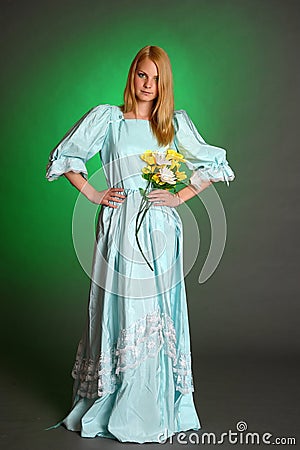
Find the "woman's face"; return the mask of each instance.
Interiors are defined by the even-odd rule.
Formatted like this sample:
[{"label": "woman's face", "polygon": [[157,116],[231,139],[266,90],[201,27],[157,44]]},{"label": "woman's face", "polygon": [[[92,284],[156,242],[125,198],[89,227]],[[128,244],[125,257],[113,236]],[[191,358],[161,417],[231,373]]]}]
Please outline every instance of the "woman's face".
[{"label": "woman's face", "polygon": [[157,97],[158,93],[158,74],[157,67],[153,61],[149,58],[145,58],[145,59],[139,62],[137,66],[134,78],[134,82],[135,94],[138,100],[147,102],[151,102]]}]

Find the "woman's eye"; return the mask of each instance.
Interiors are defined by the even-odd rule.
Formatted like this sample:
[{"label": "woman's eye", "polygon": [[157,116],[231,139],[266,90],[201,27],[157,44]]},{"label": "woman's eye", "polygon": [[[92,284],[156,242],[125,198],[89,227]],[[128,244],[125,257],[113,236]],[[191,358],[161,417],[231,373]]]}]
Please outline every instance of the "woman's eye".
[{"label": "woman's eye", "polygon": [[[138,72],[138,76],[141,78],[147,76],[145,74],[140,72],[139,74]],[[160,77],[155,77],[154,80],[157,81],[158,81],[158,78]]]}]

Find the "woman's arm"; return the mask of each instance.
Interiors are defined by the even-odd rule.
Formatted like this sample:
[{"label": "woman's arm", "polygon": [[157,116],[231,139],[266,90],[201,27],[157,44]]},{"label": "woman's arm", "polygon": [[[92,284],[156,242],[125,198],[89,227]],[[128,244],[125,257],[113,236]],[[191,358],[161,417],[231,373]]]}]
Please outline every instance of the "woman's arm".
[{"label": "woman's arm", "polygon": [[122,203],[127,196],[118,193],[118,191],[123,191],[123,188],[110,188],[102,191],[98,191],[90,184],[85,179],[80,173],[76,173],[72,171],[70,171],[63,174],[69,180],[71,184],[81,192],[91,202],[96,204],[100,204],[116,208],[118,207],[118,205],[114,205],[108,202],[110,201]]},{"label": "woman's arm", "polygon": [[204,190],[212,184],[212,181],[203,181],[201,185],[201,188],[196,188],[198,187],[194,186],[191,184],[180,190],[177,194],[177,195],[181,201],[180,203],[185,202]]}]

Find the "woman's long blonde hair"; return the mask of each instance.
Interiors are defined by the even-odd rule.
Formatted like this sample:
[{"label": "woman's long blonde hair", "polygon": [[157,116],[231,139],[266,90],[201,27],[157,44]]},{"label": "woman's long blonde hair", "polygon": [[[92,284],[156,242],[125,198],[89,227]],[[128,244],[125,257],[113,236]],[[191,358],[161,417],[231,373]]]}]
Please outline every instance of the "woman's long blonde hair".
[{"label": "woman's long blonde hair", "polygon": [[174,110],[173,78],[170,60],[166,52],[161,48],[157,46],[144,46],[137,54],[132,62],[130,67],[124,92],[124,104],[119,106],[123,113],[132,112],[137,116],[137,104],[134,86],[134,78],[138,63],[144,59],[149,58],[156,64],[158,72],[158,94],[156,98],[153,102],[153,106],[150,118],[150,123],[153,134],[155,135],[160,146],[165,146],[170,145],[174,137],[174,127],[172,122]]}]

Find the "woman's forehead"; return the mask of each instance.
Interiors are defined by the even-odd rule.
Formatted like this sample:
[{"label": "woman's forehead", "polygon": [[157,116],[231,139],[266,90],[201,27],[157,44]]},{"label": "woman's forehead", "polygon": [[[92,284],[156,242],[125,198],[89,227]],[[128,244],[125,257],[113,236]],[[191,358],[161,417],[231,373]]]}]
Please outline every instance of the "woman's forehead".
[{"label": "woman's forehead", "polygon": [[144,59],[138,63],[137,68],[137,69],[142,71],[151,76],[155,76],[158,74],[158,70],[156,65],[151,59],[147,58]]}]

